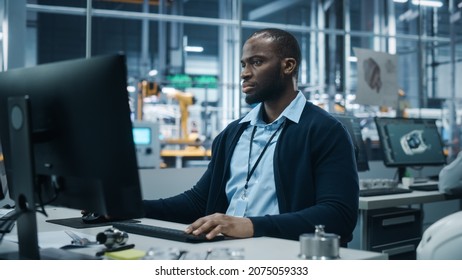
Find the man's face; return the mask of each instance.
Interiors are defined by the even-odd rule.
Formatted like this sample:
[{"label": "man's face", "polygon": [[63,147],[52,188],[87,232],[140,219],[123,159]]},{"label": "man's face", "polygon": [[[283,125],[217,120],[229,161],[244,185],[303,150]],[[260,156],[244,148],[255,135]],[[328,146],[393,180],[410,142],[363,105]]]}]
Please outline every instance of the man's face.
[{"label": "man's face", "polygon": [[281,64],[281,60],[277,55],[273,42],[267,38],[251,38],[243,45],[243,52],[241,60],[241,68],[242,90],[246,96],[245,97],[245,101],[249,104],[253,104],[261,102],[275,100],[280,95],[284,88],[283,83],[284,76],[283,76]]}]

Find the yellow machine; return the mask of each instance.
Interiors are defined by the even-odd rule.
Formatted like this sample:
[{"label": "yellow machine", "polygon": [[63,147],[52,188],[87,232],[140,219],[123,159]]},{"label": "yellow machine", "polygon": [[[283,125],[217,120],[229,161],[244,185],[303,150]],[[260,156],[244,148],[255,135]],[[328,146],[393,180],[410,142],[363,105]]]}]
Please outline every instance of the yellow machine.
[{"label": "yellow machine", "polygon": [[181,125],[181,138],[184,139],[189,139],[188,124],[189,114],[188,107],[194,104],[196,100],[193,95],[192,93],[179,91],[180,90],[177,90],[172,93],[168,94],[173,98],[174,98],[178,101],[180,110],[181,117],[180,121]]},{"label": "yellow machine", "polygon": [[[189,139],[189,133],[187,128],[189,116],[188,107],[194,104],[196,100],[195,99],[192,93],[176,90],[167,94],[168,96],[177,100],[179,104],[180,111],[181,117],[180,121],[181,123],[181,139]],[[143,79],[138,85],[139,90],[138,92],[137,109],[136,120],[143,120],[143,114],[144,98],[152,96],[158,96],[161,92],[160,86],[154,82],[149,82]]]},{"label": "yellow machine", "polygon": [[160,88],[157,83],[153,82],[149,82],[145,80],[143,80],[138,84],[139,92],[138,90],[137,107],[137,112],[136,119],[138,120],[142,120],[143,118],[143,114],[144,98],[147,97],[155,95],[158,96],[160,92]]}]

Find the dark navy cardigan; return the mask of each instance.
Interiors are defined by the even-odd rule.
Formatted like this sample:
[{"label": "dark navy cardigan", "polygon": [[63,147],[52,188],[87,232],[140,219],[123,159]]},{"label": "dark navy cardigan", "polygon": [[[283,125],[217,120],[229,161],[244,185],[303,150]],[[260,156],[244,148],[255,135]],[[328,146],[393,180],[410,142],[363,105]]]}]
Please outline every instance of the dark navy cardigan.
[{"label": "dark navy cardigan", "polygon": [[[300,234],[314,232],[315,225],[324,224],[326,232],[339,234],[343,245],[352,239],[352,233],[356,225],[358,210],[358,194],[359,186],[354,151],[351,139],[345,128],[336,119],[319,107],[307,102],[298,124],[287,120],[278,140],[274,157],[274,171],[276,190],[280,214],[257,217],[249,217],[254,224],[254,236],[267,236],[297,240]],[[230,161],[237,142],[248,123],[239,124],[238,119],[227,126],[215,139],[212,146],[212,157],[207,169],[203,175],[192,189],[171,198],[144,201],[145,217],[183,223],[191,223],[202,216],[216,213],[226,213],[228,202],[225,192],[225,188],[230,172]]]}]

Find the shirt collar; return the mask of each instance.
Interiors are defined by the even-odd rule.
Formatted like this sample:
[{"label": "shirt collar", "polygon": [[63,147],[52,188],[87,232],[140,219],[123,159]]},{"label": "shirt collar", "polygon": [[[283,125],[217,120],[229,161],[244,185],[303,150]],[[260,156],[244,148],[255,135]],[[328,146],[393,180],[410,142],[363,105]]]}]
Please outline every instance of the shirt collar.
[{"label": "shirt collar", "polygon": [[[298,123],[301,117],[302,112],[307,101],[304,95],[299,91],[292,102],[288,105],[277,119],[272,123],[277,123],[282,120],[286,118],[290,120],[295,123]],[[252,125],[256,125],[258,123],[263,123],[261,115],[261,109],[262,103],[258,103],[240,122],[241,123],[248,122]]]}]

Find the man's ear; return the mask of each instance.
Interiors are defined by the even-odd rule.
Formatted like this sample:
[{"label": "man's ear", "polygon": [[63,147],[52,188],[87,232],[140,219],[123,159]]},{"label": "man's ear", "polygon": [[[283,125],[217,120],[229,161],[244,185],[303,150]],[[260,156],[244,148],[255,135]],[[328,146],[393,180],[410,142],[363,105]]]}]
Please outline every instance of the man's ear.
[{"label": "man's ear", "polygon": [[282,67],[284,74],[288,75],[292,75],[295,70],[297,63],[295,59],[293,58],[285,58],[283,61],[282,66],[284,67]]}]

